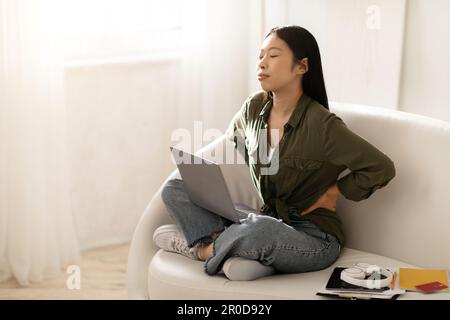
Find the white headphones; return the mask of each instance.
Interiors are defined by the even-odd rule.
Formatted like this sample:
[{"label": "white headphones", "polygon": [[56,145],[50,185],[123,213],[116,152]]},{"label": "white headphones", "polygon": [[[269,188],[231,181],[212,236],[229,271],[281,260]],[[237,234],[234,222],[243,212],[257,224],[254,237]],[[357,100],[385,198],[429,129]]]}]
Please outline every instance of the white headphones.
[{"label": "white headphones", "polygon": [[[389,287],[392,281],[392,272],[386,269],[380,267],[376,265],[372,265],[365,263],[358,263],[353,267],[344,269],[341,273],[340,278],[344,281],[350,284],[371,289],[380,289],[384,287]],[[381,279],[381,274],[387,278]],[[367,275],[370,278],[366,279]]]}]

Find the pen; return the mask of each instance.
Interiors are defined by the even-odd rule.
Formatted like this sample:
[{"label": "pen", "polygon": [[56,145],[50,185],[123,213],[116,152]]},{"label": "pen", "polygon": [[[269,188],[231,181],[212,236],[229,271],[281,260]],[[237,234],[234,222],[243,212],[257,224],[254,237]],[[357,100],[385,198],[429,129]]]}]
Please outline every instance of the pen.
[{"label": "pen", "polygon": [[394,290],[396,285],[396,272],[393,272],[392,282],[391,287],[392,290]]}]

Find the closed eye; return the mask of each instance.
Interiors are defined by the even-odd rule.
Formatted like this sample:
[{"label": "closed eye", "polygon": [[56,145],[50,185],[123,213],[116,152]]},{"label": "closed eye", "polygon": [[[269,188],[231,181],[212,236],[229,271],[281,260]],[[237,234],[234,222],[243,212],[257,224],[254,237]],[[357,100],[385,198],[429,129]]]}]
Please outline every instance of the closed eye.
[{"label": "closed eye", "polygon": [[[277,56],[270,56],[268,57],[274,58],[275,57],[279,57]],[[259,59],[262,59],[264,57],[259,57]]]}]

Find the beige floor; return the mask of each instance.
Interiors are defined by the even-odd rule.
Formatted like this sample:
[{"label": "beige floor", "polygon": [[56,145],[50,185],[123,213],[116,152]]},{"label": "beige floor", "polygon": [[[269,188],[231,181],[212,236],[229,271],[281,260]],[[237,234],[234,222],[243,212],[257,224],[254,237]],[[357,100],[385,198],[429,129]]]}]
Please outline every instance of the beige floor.
[{"label": "beige floor", "polygon": [[109,299],[127,299],[126,276],[127,260],[129,245],[120,245],[105,247],[83,252],[81,256],[80,266],[81,276],[81,289],[68,290],[66,283],[69,274],[62,272],[60,276],[41,283],[35,283],[25,288],[20,287],[15,280],[10,280],[0,284],[0,300],[11,299]]}]

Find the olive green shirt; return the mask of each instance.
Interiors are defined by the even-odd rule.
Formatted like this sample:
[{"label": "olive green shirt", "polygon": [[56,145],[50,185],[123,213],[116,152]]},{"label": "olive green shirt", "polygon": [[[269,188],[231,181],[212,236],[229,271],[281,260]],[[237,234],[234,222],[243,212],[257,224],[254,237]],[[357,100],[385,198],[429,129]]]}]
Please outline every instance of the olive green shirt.
[{"label": "olive green shirt", "polygon": [[[338,213],[325,208],[318,208],[303,217],[299,214],[309,208],[332,185],[336,183],[341,194],[349,200],[358,201],[368,198],[374,191],[387,185],[396,173],[393,161],[386,155],[360,136],[350,130],[342,119],[305,94],[302,95],[288,121],[284,126],[284,134],[275,149],[274,155],[270,162],[266,156],[268,127],[267,121],[274,100],[263,90],[249,96],[231,122],[227,130],[227,136],[244,156],[250,171],[252,180],[266,207],[277,214],[286,223],[291,225],[296,221],[304,219],[312,220],[324,231],[337,237],[343,247],[345,239]],[[351,172],[337,180],[340,173],[348,168]]]}]

